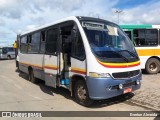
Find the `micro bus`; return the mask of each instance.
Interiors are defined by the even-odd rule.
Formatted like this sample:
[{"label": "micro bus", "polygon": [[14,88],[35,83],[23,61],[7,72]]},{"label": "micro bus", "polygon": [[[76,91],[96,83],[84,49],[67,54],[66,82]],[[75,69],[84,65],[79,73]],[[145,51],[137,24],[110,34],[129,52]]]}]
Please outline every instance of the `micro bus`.
[{"label": "micro bus", "polygon": [[120,26],[125,32],[132,41],[135,46],[135,47],[140,58],[141,64],[141,69],[145,69],[147,73],[151,74],[155,74],[159,72],[160,72],[160,36],[160,25],[120,25]]},{"label": "micro bus", "polygon": [[9,59],[7,60],[11,59],[14,59],[15,57],[15,51],[13,47],[0,47],[0,59]]},{"label": "micro bus", "polygon": [[140,61],[135,49],[131,42],[124,32],[121,30],[119,26],[111,22],[104,20],[96,18],[84,17],[77,17],[73,16],[32,30],[18,35],[18,41],[19,43],[17,59],[19,64],[19,70],[29,75],[29,80],[34,83],[38,80],[37,78],[44,80],[46,85],[56,88],[57,87],[62,87],[68,89],[75,98],[78,103],[84,106],[88,106],[92,104],[94,100],[101,100],[109,98],[123,94],[129,93],[136,90],[140,88],[142,79],[141,74],[140,65]]}]

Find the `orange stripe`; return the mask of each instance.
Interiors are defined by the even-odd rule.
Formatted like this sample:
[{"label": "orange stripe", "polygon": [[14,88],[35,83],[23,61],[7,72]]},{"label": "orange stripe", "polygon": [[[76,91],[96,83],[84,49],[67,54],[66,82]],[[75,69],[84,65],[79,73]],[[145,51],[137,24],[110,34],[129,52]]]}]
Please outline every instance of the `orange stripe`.
[{"label": "orange stripe", "polygon": [[25,63],[26,62],[18,62],[21,64],[29,66],[32,66],[39,69],[43,69],[43,67],[38,65]]},{"label": "orange stripe", "polygon": [[[124,64],[125,63],[120,63],[116,64],[115,62],[115,64],[111,63],[107,64],[98,60],[97,59],[98,63],[99,63],[103,66],[109,68],[123,68],[134,67],[140,65],[140,61],[134,62],[133,61],[133,65],[132,63],[128,63]],[[109,65],[110,64],[112,65]]]},{"label": "orange stripe", "polygon": [[32,66],[39,69],[44,69],[44,68],[48,69],[57,70],[58,69],[57,66],[49,65],[43,66],[43,67],[38,65],[25,63],[26,62],[18,62],[21,64],[29,66]]},{"label": "orange stripe", "polygon": [[[86,71],[82,69],[78,68],[71,68],[71,72],[79,73],[82,74],[86,74]],[[55,66],[44,66],[44,68],[57,70],[59,69]]]},{"label": "orange stripe", "polygon": [[136,49],[137,52],[139,56],[160,56],[160,49]]},{"label": "orange stripe", "polygon": [[[31,66],[42,69],[45,68],[47,69],[58,70],[58,67],[56,66],[50,65],[46,65],[42,67],[37,65],[25,63],[23,62],[19,62],[19,63],[24,65]],[[86,74],[86,71],[84,69],[76,68],[71,68],[71,72],[79,73],[82,74]]]},{"label": "orange stripe", "polygon": [[79,73],[82,74],[86,74],[86,71],[84,69],[76,68],[71,68],[71,72]]},{"label": "orange stripe", "polygon": [[55,70],[58,70],[58,67],[56,66],[44,66],[43,68]]},{"label": "orange stripe", "polygon": [[105,67],[110,68],[123,68],[134,67],[140,65],[140,63],[135,64],[131,65],[126,66],[128,65],[122,66],[112,66],[106,65],[99,63]]}]

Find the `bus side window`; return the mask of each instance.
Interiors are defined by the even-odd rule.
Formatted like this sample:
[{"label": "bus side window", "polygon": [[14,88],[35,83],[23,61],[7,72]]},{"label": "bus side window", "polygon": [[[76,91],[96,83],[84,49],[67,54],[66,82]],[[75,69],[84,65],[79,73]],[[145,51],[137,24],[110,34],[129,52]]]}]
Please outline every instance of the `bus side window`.
[{"label": "bus side window", "polygon": [[134,31],[133,29],[134,35],[134,40],[136,44],[136,46],[153,46],[158,45],[158,30],[156,29],[135,29]]},{"label": "bus side window", "polygon": [[8,47],[8,52],[14,52],[14,48],[10,47]]},{"label": "bus side window", "polygon": [[40,53],[45,53],[45,42],[46,44],[45,37],[45,31],[42,31],[41,34],[41,38],[40,49]]},{"label": "bus side window", "polygon": [[2,51],[3,54],[7,54],[8,52],[7,48],[3,48]]},{"label": "bus side window", "polygon": [[21,36],[20,43],[20,51],[23,53],[27,53],[28,50],[26,49],[28,49],[27,36],[23,36],[22,38]]},{"label": "bus side window", "polygon": [[46,53],[56,55],[57,53],[57,45],[58,33],[58,29],[56,28],[52,29],[50,29],[47,31],[46,38]]},{"label": "bus side window", "polygon": [[85,52],[83,43],[82,38],[79,32],[77,32],[78,34],[75,40],[73,40],[72,49],[72,56],[78,59],[83,60],[85,59]]},{"label": "bus side window", "polygon": [[149,46],[153,46],[158,45],[158,30],[156,29],[146,29],[145,34],[146,32],[145,37],[146,35],[146,40],[145,44]]},{"label": "bus side window", "polygon": [[40,32],[35,32],[37,33],[32,33],[34,34],[30,35],[28,41],[29,39],[28,44],[29,42],[28,51],[28,52],[33,53],[38,53],[39,51],[40,37]]}]

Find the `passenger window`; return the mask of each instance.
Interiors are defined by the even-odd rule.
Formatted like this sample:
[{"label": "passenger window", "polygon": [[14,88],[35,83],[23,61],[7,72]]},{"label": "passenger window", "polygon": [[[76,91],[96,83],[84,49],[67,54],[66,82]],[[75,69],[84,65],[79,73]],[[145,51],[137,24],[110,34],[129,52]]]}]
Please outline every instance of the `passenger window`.
[{"label": "passenger window", "polygon": [[28,49],[27,36],[23,36],[21,39],[20,50],[22,53],[27,53],[28,50],[26,49]]},{"label": "passenger window", "polygon": [[39,32],[32,34],[30,37],[29,41],[28,52],[31,53],[38,53],[39,52],[40,40],[40,32]]},{"label": "passenger window", "polygon": [[27,43],[27,36],[25,36],[21,38],[21,43]]},{"label": "passenger window", "polygon": [[135,46],[153,46],[158,45],[158,30],[156,29],[136,29],[133,31],[134,35],[134,40]]},{"label": "passenger window", "polygon": [[45,53],[45,31],[42,31],[41,34],[41,40],[40,49],[40,53]]},{"label": "passenger window", "polygon": [[3,54],[7,54],[8,52],[7,48],[3,48],[2,51]]},{"label": "passenger window", "polygon": [[56,55],[57,53],[56,54],[57,50],[57,45],[58,33],[58,29],[51,29],[47,31],[46,42],[46,53],[51,54],[52,54]]},{"label": "passenger window", "polygon": [[85,58],[85,52],[83,43],[82,38],[80,34],[81,33],[78,33],[78,38],[77,36],[76,40],[73,41],[72,52],[72,56],[81,60],[84,60]]},{"label": "passenger window", "polygon": [[14,48],[8,48],[9,53],[10,52],[13,52],[14,50]]}]

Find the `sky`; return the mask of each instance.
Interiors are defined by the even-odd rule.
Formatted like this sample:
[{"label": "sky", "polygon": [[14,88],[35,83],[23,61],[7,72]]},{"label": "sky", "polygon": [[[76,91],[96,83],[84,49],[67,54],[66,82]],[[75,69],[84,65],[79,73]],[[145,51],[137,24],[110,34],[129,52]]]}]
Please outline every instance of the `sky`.
[{"label": "sky", "polygon": [[83,16],[96,17],[117,23],[118,23],[118,15],[113,12],[116,10],[120,10],[124,11],[120,14],[119,23],[120,24],[160,24],[160,1],[158,0],[0,0],[0,46],[12,45],[15,39],[16,39],[16,35],[22,32],[23,31],[29,30],[42,25],[61,19],[65,17],[74,16]]}]

